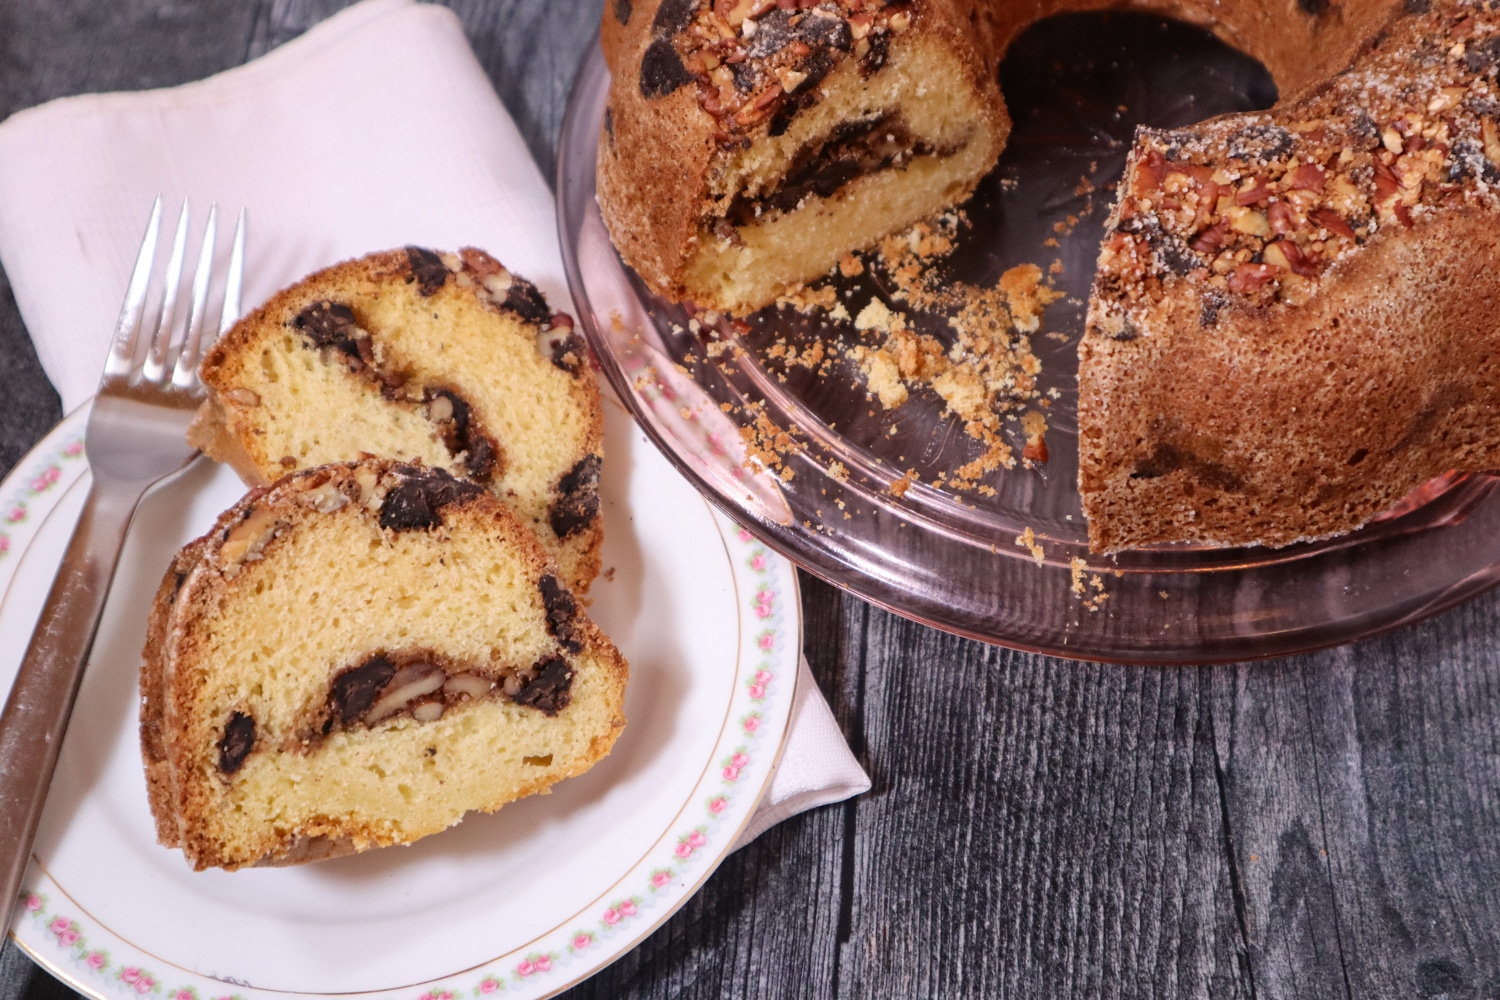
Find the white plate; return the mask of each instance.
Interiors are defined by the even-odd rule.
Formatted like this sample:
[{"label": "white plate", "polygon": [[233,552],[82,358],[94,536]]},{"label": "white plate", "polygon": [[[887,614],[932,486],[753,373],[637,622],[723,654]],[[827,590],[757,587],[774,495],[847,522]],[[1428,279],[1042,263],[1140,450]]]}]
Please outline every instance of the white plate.
[{"label": "white plate", "polygon": [[[586,775],[415,844],[298,868],[192,873],[179,852],[156,845],[136,738],[137,674],[148,606],[172,554],[244,493],[232,472],[202,460],[179,479],[147,497],[132,527],[59,764],[11,932],[31,956],[73,988],[99,998],[157,996],[174,1000],[340,995],[442,1000],[463,996],[543,997],[573,985],[636,945],[690,896],[731,849],[770,780],[785,734],[801,645],[798,593],[791,566],[711,508],[667,463],[612,399],[606,407],[604,575],[594,584],[590,612],[632,663],[626,731],[609,757]],[[9,687],[89,485],[82,445],[86,407],[68,416],[0,485],[0,691]]]}]

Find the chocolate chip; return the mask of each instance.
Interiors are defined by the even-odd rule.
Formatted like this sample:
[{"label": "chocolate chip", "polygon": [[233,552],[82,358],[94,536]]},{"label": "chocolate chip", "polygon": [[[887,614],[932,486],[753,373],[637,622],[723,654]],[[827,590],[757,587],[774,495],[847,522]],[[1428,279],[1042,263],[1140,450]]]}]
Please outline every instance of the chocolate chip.
[{"label": "chocolate chip", "polygon": [[659,39],[675,35],[690,23],[697,7],[697,0],[663,0],[653,20],[651,28],[653,36]]},{"label": "chocolate chip", "polygon": [[364,663],[344,671],[334,679],[330,692],[332,718],[347,726],[361,718],[369,709],[396,672],[396,666],[383,654],[376,654]]},{"label": "chocolate chip", "polygon": [[1217,324],[1220,312],[1227,304],[1225,297],[1216,291],[1211,290],[1204,294],[1200,314],[1200,327],[1209,328]]},{"label": "chocolate chip", "polygon": [[659,38],[648,47],[642,59],[639,82],[642,95],[649,99],[667,96],[690,82],[692,78],[671,42]]},{"label": "chocolate chip", "polygon": [[1153,256],[1158,264],[1173,274],[1184,277],[1203,265],[1195,253],[1178,237],[1172,234],[1163,233],[1162,238],[1152,243]]},{"label": "chocolate chip", "polygon": [[746,62],[729,64],[729,68],[734,87],[741,93],[748,94],[754,91],[759,77],[759,72],[753,63]]},{"label": "chocolate chip", "polygon": [[552,313],[543,296],[533,283],[512,274],[512,282],[503,306],[518,314],[521,318],[533,323],[544,324],[550,321]]},{"label": "chocolate chip", "polygon": [[632,12],[632,0],[614,0],[613,5],[613,12],[618,22],[622,25],[627,24]]},{"label": "chocolate chip", "polygon": [[431,414],[433,401],[439,398],[447,400],[448,417],[435,421],[445,446],[452,455],[463,455],[465,468],[469,476],[478,482],[488,482],[494,477],[500,465],[500,451],[498,445],[473,418],[471,405],[455,391],[447,388],[428,388],[423,396]]},{"label": "chocolate chip", "polygon": [[554,576],[547,574],[540,578],[539,583],[548,632],[558,639],[563,648],[571,652],[579,652],[582,648],[582,642],[575,637],[573,624],[577,609],[575,598]]},{"label": "chocolate chip", "polygon": [[589,454],[578,462],[558,483],[558,498],[552,505],[549,512],[549,520],[554,533],[560,538],[565,538],[581,530],[594,521],[598,512],[599,502],[598,489],[601,461],[600,456]]},{"label": "chocolate chip", "polygon": [[549,359],[553,365],[571,375],[575,375],[580,371],[587,356],[587,348],[583,339],[575,330],[562,337],[553,339],[550,344],[550,354]]},{"label": "chocolate chip", "polygon": [[382,528],[398,531],[429,529],[441,525],[440,509],[448,505],[484,493],[483,488],[474,483],[456,479],[441,469],[422,470],[411,467],[411,473],[386,494],[381,507],[379,522]]},{"label": "chocolate chip", "polygon": [[797,33],[792,23],[795,11],[777,9],[768,13],[756,22],[756,30],[745,50],[747,57],[754,59],[764,58],[778,52],[796,39]]},{"label": "chocolate chip", "polygon": [[1330,0],[1298,0],[1299,7],[1307,14],[1315,17],[1320,16],[1328,11],[1330,7]]},{"label": "chocolate chip", "polygon": [[1294,141],[1292,134],[1285,128],[1273,125],[1258,124],[1246,127],[1233,137],[1229,143],[1228,154],[1233,159],[1246,160],[1263,163],[1283,157],[1291,151]]},{"label": "chocolate chip", "polygon": [[254,746],[256,727],[254,717],[236,710],[225,725],[224,735],[217,745],[219,752],[218,769],[222,774],[231,775],[238,771]]},{"label": "chocolate chip", "polygon": [[886,33],[882,32],[868,36],[869,49],[865,56],[860,60],[859,67],[863,76],[868,77],[879,71],[885,65],[888,55],[890,36]]},{"label": "chocolate chip", "polygon": [[1500,36],[1495,36],[1487,39],[1469,44],[1464,57],[1466,67],[1473,73],[1486,75],[1500,66]]},{"label": "chocolate chip", "polygon": [[1431,11],[1431,4],[1430,0],[1405,0],[1404,5],[1404,9],[1407,14],[1415,15],[1425,14]]},{"label": "chocolate chip", "polygon": [[487,435],[470,429],[465,438],[465,456],[464,465],[469,475],[478,482],[488,482],[493,479],[500,464],[498,445]]},{"label": "chocolate chip", "polygon": [[1120,328],[1116,333],[1110,335],[1111,339],[1120,342],[1131,342],[1137,340],[1140,335],[1139,326],[1128,316],[1123,318]]},{"label": "chocolate chip", "polygon": [[606,108],[604,118],[604,127],[607,134],[612,141],[614,137],[614,120],[611,108]]},{"label": "chocolate chip", "polygon": [[435,294],[446,282],[450,273],[448,268],[437,254],[429,250],[414,246],[406,246],[406,251],[412,272],[412,278],[418,282],[420,293],[425,297]]},{"label": "chocolate chip", "polygon": [[842,18],[808,14],[797,27],[797,37],[809,45],[816,47],[829,47],[842,51],[848,51],[852,46],[852,35],[847,23]]},{"label": "chocolate chip", "polygon": [[352,358],[359,358],[358,329],[354,313],[349,306],[324,300],[313,304],[303,309],[292,321],[292,325],[308,337],[314,346],[320,348],[331,348]]},{"label": "chocolate chip", "polygon": [[807,75],[799,88],[796,99],[802,102],[802,107],[816,103],[817,87],[832,69],[837,60],[833,49],[824,48],[816,51],[801,64],[801,71]]},{"label": "chocolate chip", "polygon": [[553,655],[539,660],[532,668],[534,676],[512,699],[517,703],[536,708],[549,716],[555,715],[570,704],[570,692],[574,671],[570,664],[562,657]]},{"label": "chocolate chip", "polygon": [[1451,154],[1451,161],[1447,174],[1447,180],[1451,183],[1460,183],[1467,178],[1482,179],[1491,183],[1500,183],[1500,170],[1488,158],[1482,145],[1474,138],[1464,138],[1454,142]]}]

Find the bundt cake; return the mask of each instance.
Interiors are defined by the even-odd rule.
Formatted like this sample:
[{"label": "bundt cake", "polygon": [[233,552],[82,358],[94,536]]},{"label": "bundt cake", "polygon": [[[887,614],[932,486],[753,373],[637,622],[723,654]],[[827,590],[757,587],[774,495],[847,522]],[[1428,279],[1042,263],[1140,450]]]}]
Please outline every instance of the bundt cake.
[{"label": "bundt cake", "polygon": [[141,735],[150,802],[161,844],[180,847],[195,869],[298,863],[417,839],[446,828],[470,811],[489,811],[581,772],[606,755],[623,727],[622,700],[628,668],[618,651],[585,616],[533,535],[499,500],[477,485],[442,471],[373,459],[306,469],[249,494],[174,558],[152,605],[141,675]]},{"label": "bundt cake", "polygon": [[[1160,541],[1277,545],[1353,530],[1430,477],[1449,469],[1480,470],[1500,466],[1500,267],[1500,4],[1493,0],[1242,0],[1141,0],[1128,6],[1202,24],[1267,65],[1284,96],[1270,112],[1227,116],[1185,130],[1139,133],[1105,238],[1079,356],[1079,485],[1092,548],[1103,553]],[[901,4],[876,0],[615,0],[605,11],[602,44],[613,75],[598,159],[600,210],[623,257],[659,295],[745,312],[830,269],[840,256],[966,196],[994,162],[1011,128],[997,85],[999,59],[1022,28],[1050,13],[1119,6],[1109,0],[926,0]]]},{"label": "bundt cake", "polygon": [[424,464],[482,484],[504,500],[532,528],[557,561],[569,588],[583,595],[598,571],[602,531],[597,514],[597,488],[602,456],[602,407],[585,346],[567,314],[553,313],[536,287],[481,251],[468,248],[454,255],[409,247],[334,265],[277,294],[227,332],[205,357],[201,371],[208,394],[188,437],[210,457],[230,463],[250,485],[267,485],[290,471],[371,455]]}]

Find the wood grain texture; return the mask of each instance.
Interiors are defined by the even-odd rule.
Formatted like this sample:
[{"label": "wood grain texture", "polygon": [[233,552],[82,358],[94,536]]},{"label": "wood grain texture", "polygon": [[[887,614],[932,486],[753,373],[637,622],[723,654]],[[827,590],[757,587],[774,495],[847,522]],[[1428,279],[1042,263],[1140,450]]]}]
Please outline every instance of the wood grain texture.
[{"label": "wood grain texture", "polygon": [[[845,732],[876,785],[863,799],[791,819],[727,860],[702,891],[638,949],[566,995],[578,998],[863,997],[1495,999],[1500,991],[1500,596],[1491,594],[1425,624],[1348,648],[1271,662],[1207,668],[1149,669],[1074,663],[959,640],[903,620],[811,579],[802,580],[807,657]],[[341,0],[138,0],[0,0],[0,115],[66,93],[166,85],[200,77],[268,51],[345,5]],[[571,77],[592,40],[599,0],[451,0],[476,51],[547,175]],[[9,467],[59,416],[7,291],[0,287],[0,466]],[[9,946],[0,958],[0,1000],[51,1000],[72,995]]]}]

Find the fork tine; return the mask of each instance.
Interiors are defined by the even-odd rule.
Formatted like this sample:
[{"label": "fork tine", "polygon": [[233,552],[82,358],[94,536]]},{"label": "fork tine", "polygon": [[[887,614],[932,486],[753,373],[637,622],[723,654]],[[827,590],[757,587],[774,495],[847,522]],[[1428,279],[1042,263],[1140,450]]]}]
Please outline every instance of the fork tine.
[{"label": "fork tine", "polygon": [[160,224],[161,200],[159,195],[155,201],[128,288],[104,371],[106,377],[127,376],[131,370],[155,253]]},{"label": "fork tine", "polygon": [[156,329],[142,367],[141,381],[158,384],[167,368],[167,361],[172,339],[189,219],[189,203],[185,200],[182,206],[165,272]]},{"label": "fork tine", "polygon": [[247,223],[247,209],[243,207],[238,217],[232,248],[224,300],[219,329],[220,334],[225,332],[239,319]]},{"label": "fork tine", "polygon": [[194,277],[191,309],[186,323],[183,343],[173,371],[172,384],[178,388],[186,388],[196,383],[196,368],[217,240],[217,204],[213,203],[210,208]]}]

